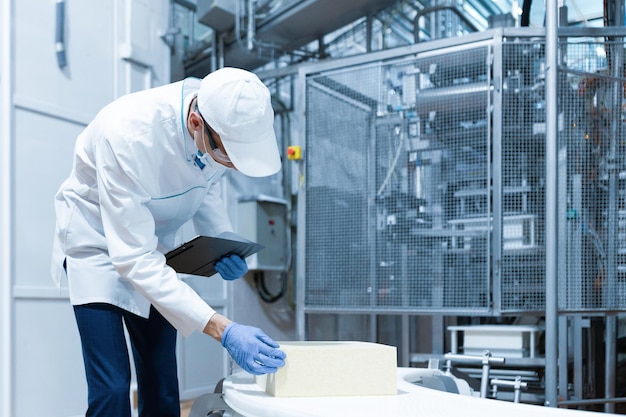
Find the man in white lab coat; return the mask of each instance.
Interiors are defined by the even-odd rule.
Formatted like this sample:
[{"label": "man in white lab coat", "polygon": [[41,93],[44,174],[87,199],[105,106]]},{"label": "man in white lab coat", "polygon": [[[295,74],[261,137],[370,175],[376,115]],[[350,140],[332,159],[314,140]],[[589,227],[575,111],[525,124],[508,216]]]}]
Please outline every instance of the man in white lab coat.
[{"label": "man in white lab coat", "polygon": [[[130,368],[123,325],[128,329],[137,373],[140,416],[178,416],[180,412],[175,355],[176,331],[186,336],[195,331],[206,333],[219,341],[242,368],[253,374],[272,373],[284,364],[284,354],[276,343],[257,328],[236,323],[217,313],[166,264],[164,254],[180,243],[177,238],[180,227],[192,219],[198,234],[214,235],[233,230],[220,193],[219,179],[228,167],[252,177],[269,176],[279,171],[281,163],[273,127],[273,112],[268,88],[253,74],[240,69],[224,68],[207,75],[203,80],[191,79],[123,96],[102,109],[78,137],[70,176],[61,186],[55,198],[57,222],[53,253],[52,274],[58,284],[66,277],[81,339],[89,394],[87,416],[130,416],[129,392]],[[236,255],[218,261],[216,268],[224,280],[238,279],[247,272],[246,262]]]}]

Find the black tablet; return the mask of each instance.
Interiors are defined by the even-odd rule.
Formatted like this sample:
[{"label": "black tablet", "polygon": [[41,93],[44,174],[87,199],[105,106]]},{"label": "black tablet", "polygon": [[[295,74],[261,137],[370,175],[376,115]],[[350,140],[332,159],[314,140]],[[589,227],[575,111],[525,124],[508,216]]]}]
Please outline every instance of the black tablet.
[{"label": "black tablet", "polygon": [[224,257],[234,254],[238,255],[243,259],[263,249],[263,245],[247,240],[233,233],[228,233],[229,238],[219,237],[198,236],[165,254],[167,264],[177,272],[182,273],[209,277],[217,273],[215,269],[215,263]]}]

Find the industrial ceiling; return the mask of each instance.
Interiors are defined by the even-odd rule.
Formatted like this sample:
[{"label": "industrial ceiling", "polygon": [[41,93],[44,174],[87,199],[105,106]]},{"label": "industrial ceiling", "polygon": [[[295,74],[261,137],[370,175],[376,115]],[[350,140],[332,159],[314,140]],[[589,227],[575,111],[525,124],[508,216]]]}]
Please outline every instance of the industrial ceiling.
[{"label": "industrial ceiling", "polygon": [[[543,26],[544,1],[534,0],[468,0],[454,3],[437,0],[223,0],[198,0],[194,8],[197,22],[212,29],[216,35],[209,48],[215,56],[215,51],[221,50],[224,65],[255,69],[285,56],[297,56],[301,59],[316,59],[368,51],[370,46],[362,46],[366,41],[366,31],[370,31],[370,43],[373,31],[386,32],[383,48],[414,42],[415,18],[431,10],[437,13],[449,9],[456,13],[457,22],[465,26],[465,31],[482,30],[487,28],[490,17],[525,10],[527,26]],[[602,26],[602,3],[584,0],[567,0],[563,3],[568,9],[570,25]],[[190,60],[187,64],[187,75],[201,76],[206,72],[208,53]],[[444,36],[433,32],[433,26],[423,26],[415,34],[426,40]],[[353,42],[358,40],[361,45],[350,45],[343,33],[349,34]],[[365,17],[370,17],[376,22],[368,28]],[[185,0],[176,0],[177,4],[192,4]]]},{"label": "industrial ceiling", "polygon": [[[292,0],[256,2],[255,9],[259,10],[264,6],[268,9],[265,14],[256,15],[254,25],[251,29],[249,19],[239,19],[238,16],[249,16],[248,10],[241,10],[251,3],[226,0],[198,0],[197,15],[200,22],[224,34],[224,59],[227,65],[252,69],[274,59],[281,53],[297,50],[305,45],[362,17],[374,14],[396,2],[396,0],[353,0],[347,1],[325,0]],[[247,32],[246,39],[240,35],[243,31]],[[254,30],[253,40],[247,36]]]}]

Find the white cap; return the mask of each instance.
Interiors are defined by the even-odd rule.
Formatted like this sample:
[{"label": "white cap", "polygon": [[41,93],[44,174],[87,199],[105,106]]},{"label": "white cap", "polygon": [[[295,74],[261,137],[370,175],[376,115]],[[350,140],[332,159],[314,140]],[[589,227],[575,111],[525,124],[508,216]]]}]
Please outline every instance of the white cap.
[{"label": "white cap", "polygon": [[276,138],[273,126],[274,118],[270,92],[255,74],[241,69],[233,68],[223,68],[209,74],[203,78],[197,97],[199,111],[211,128],[217,132],[231,161],[237,170],[248,176],[261,177],[272,175],[280,171],[281,163]]}]

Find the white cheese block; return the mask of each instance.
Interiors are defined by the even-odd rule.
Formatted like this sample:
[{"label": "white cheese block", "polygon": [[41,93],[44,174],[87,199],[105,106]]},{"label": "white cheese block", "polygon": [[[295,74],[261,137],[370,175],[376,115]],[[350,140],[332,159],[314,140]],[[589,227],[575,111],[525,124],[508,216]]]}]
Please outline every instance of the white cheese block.
[{"label": "white cheese block", "polygon": [[279,342],[281,348],[286,354],[286,364],[275,373],[256,377],[256,381],[267,393],[276,397],[357,396],[376,395],[397,395],[397,356],[395,347],[375,343],[344,341],[333,342],[301,341],[299,342]]}]

